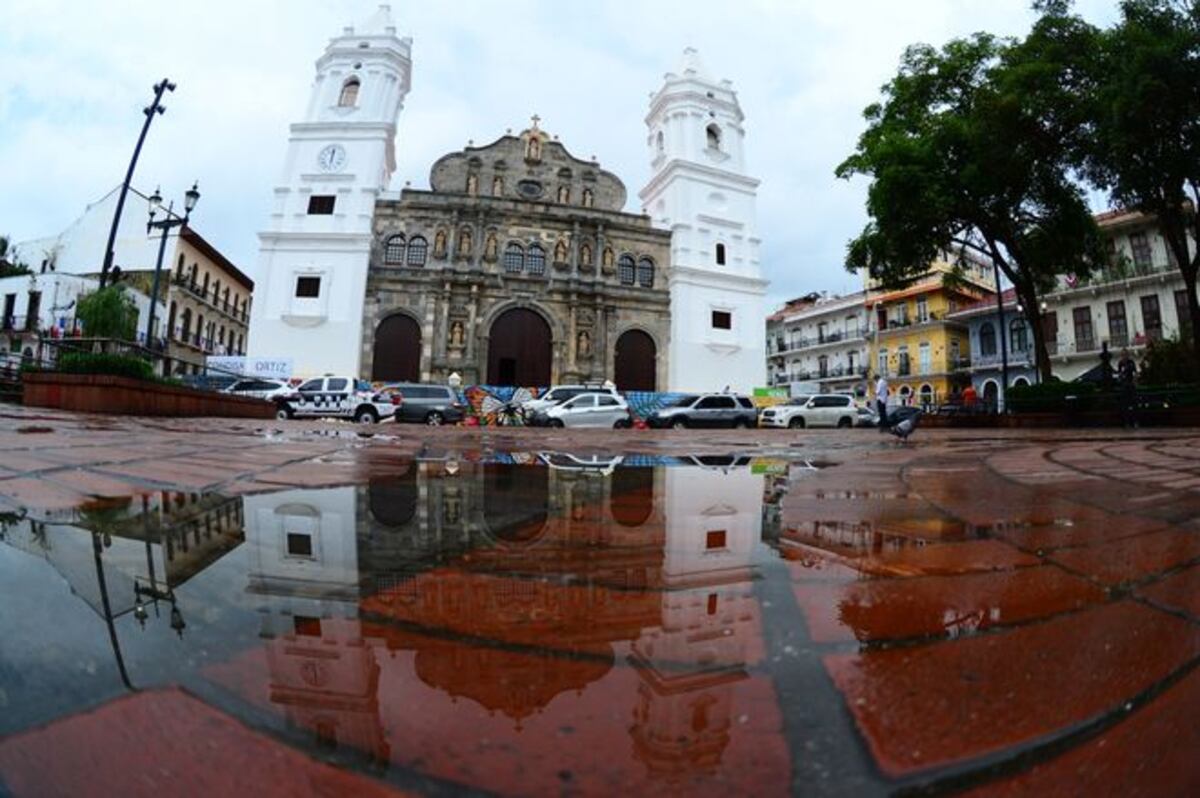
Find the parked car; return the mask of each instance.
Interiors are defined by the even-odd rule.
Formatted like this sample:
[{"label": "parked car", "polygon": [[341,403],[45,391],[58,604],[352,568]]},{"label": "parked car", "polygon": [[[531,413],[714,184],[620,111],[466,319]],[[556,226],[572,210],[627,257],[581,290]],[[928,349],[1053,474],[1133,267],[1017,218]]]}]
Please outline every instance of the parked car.
[{"label": "parked car", "polygon": [[718,394],[689,394],[650,414],[646,420],[647,425],[654,428],[696,428],[719,427],[750,428],[757,425],[758,412],[749,396],[722,393]]},{"label": "parked car", "polygon": [[812,397],[811,393],[792,398],[781,404],[767,407],[762,410],[759,417],[760,426],[767,427],[787,427],[791,425],[792,414],[799,408],[805,407]]},{"label": "parked car", "polygon": [[461,422],[465,415],[465,407],[454,390],[444,385],[409,383],[396,383],[386,385],[386,392],[398,392],[402,400],[395,417],[398,422],[415,422],[435,426],[446,423],[455,424]]},{"label": "parked car", "polygon": [[310,379],[301,384],[295,391],[276,397],[277,418],[346,418],[361,423],[372,423],[393,417],[402,404],[402,397],[396,393],[372,392],[368,384],[350,377],[340,376],[327,376]]},{"label": "parked car", "polygon": [[540,396],[526,401],[521,404],[521,408],[527,417],[564,402],[583,393],[605,393],[615,397],[619,396],[615,387],[610,383],[596,383],[594,384],[579,384],[554,386]]},{"label": "parked car", "polygon": [[626,428],[632,426],[632,418],[628,404],[624,399],[615,393],[601,392],[589,392],[576,395],[558,404],[536,411],[529,416],[529,423],[534,426],[569,427]]},{"label": "parked car", "polygon": [[291,393],[293,389],[288,383],[280,380],[256,378],[237,380],[222,392],[250,398],[272,400],[281,395]]},{"label": "parked car", "polygon": [[824,426],[829,427],[848,428],[854,426],[858,416],[858,409],[852,396],[837,394],[819,394],[807,398],[802,404],[798,398],[787,404],[766,408],[761,417],[762,426],[795,428],[816,427]]},{"label": "parked car", "polygon": [[878,423],[878,418],[874,411],[866,407],[859,407],[857,413],[855,425],[859,427],[875,427]]},{"label": "parked car", "polygon": [[539,460],[551,469],[603,475],[609,475],[621,464],[624,458],[620,456],[592,455],[579,455],[557,452],[540,452],[538,456]]}]

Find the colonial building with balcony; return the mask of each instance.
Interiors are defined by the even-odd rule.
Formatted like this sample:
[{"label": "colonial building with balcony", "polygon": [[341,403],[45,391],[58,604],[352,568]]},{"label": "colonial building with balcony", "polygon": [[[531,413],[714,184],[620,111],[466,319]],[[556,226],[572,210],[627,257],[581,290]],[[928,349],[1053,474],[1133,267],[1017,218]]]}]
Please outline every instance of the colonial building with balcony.
[{"label": "colonial building with balcony", "polygon": [[[145,315],[138,322],[138,342],[167,354],[169,374],[197,373],[203,370],[207,354],[244,354],[253,282],[192,227],[184,226],[169,239],[162,266],[155,327],[147,340]],[[94,203],[87,206],[81,216],[56,235],[15,244],[13,256],[44,276],[65,275],[90,279],[88,291],[95,289],[118,196],[116,187]],[[114,265],[120,268],[123,282],[145,297],[151,293],[160,240],[157,235],[146,235],[146,196],[131,186],[113,245]],[[42,290],[41,302],[64,307],[70,299],[57,299]],[[56,327],[63,318],[73,319],[73,314],[60,310],[51,319]]]},{"label": "colonial building with balcony", "polygon": [[766,319],[766,344],[768,377],[772,386],[791,388],[793,394],[813,391],[865,394],[865,381],[868,364],[867,342],[870,329],[863,291],[845,296],[814,293],[792,300]]},{"label": "colonial building with balcony", "polygon": [[1107,345],[1115,363],[1126,347],[1137,358],[1150,341],[1190,336],[1186,286],[1154,218],[1136,212],[1110,211],[1096,216],[1110,256],[1106,268],[1088,278],[1062,277],[1056,290],[1044,297],[1043,322],[1053,375],[1069,382],[1098,367],[1100,351]]},{"label": "colonial building with balcony", "polygon": [[944,259],[933,262],[926,273],[897,288],[885,288],[869,278],[865,303],[869,308],[874,330],[870,343],[872,373],[881,373],[888,377],[893,402],[931,406],[943,402],[964,379],[958,376],[961,361],[971,356],[971,345],[966,322],[951,317],[956,311],[994,296],[995,284],[990,264],[959,258],[957,264]]},{"label": "colonial building with balcony", "polygon": [[1003,291],[1003,316],[1002,320],[994,295],[950,314],[948,320],[965,324],[968,330],[970,355],[961,355],[956,366],[967,375],[978,395],[990,406],[998,406],[1006,363],[1009,387],[1032,384],[1037,381],[1032,331],[1023,315],[1014,288]]}]

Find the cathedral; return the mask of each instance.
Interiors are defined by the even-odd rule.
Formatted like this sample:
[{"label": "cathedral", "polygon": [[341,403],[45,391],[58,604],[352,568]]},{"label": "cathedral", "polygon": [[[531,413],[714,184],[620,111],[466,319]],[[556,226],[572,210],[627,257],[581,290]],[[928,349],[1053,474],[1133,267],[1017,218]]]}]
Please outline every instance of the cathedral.
[{"label": "cathedral", "polygon": [[756,180],[745,174],[743,115],[730,82],[712,80],[693,49],[653,96],[646,119],[652,178],[640,193],[644,213],[626,213],[627,190],[620,179],[593,160],[579,159],[534,119],[526,130],[445,155],[432,166],[428,190],[387,191],[395,168],[396,128],[412,79],[412,40],[398,35],[387,5],[362,26],[346,27],[320,57],[305,120],[292,125],[288,151],[267,230],[260,234],[259,286],[250,329],[250,356],[292,359],[295,375],[352,374],[375,381],[447,382],[454,374],[465,384],[528,386],[611,380],[622,390],[749,390],[764,383],[763,295],[755,221]]}]

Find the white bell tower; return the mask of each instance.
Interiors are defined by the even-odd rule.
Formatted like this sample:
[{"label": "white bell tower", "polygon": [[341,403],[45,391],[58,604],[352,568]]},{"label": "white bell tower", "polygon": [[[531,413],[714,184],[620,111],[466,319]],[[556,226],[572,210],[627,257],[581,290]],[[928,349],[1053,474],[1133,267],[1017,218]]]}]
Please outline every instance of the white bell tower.
[{"label": "white bell tower", "polygon": [[756,190],[760,182],[745,173],[743,114],[730,80],[712,80],[694,49],[687,48],[678,71],[666,74],[663,86],[652,96],[646,121],[653,176],[639,195],[655,226],[672,230],[670,391],[719,391],[726,387],[745,392],[765,384],[764,297],[767,285],[761,273],[756,225]]},{"label": "white bell tower", "polygon": [[362,319],[376,199],[387,188],[395,168],[395,138],[398,118],[411,85],[411,38],[398,38],[389,5],[382,5],[364,25],[346,28],[332,40],[316,63],[316,76],[304,120],[291,125],[288,149],[267,229],[261,233],[258,275],[251,320],[249,354],[255,357],[292,358],[296,377],[328,373],[359,375]]}]

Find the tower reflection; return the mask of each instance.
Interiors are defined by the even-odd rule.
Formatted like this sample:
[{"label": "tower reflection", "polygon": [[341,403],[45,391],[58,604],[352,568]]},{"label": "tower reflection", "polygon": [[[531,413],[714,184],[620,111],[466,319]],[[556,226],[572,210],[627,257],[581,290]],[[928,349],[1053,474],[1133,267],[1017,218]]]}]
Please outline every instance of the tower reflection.
[{"label": "tower reflection", "polygon": [[342,749],[375,765],[390,763],[451,780],[485,783],[500,791],[558,789],[564,761],[594,761],[598,751],[616,783],[684,782],[765,760],[786,771],[786,751],[772,760],[735,719],[771,688],[749,674],[762,652],[752,557],[761,535],[764,478],[735,463],[688,468],[629,468],[546,460],[556,467],[422,461],[360,487],[246,497],[247,542],[251,551],[248,589],[259,602],[269,702],[317,745]]}]

